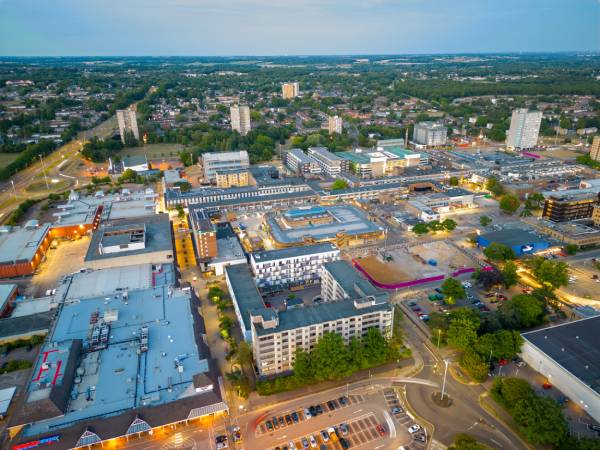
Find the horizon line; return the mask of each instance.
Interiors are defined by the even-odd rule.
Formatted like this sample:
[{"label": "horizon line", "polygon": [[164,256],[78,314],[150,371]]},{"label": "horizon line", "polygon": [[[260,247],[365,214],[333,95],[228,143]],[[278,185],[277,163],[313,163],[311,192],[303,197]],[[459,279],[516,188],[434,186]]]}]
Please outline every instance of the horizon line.
[{"label": "horizon line", "polygon": [[405,53],[338,53],[290,54],[209,54],[202,55],[198,54],[164,54],[160,55],[142,54],[133,54],[127,55],[123,54],[71,55],[4,55],[0,55],[0,58],[253,58],[263,58],[268,57],[272,58],[291,57],[305,58],[308,57],[352,57],[367,56],[376,57],[399,56],[446,56],[450,55],[454,56],[471,55],[524,55],[563,54],[583,53],[600,54],[600,48],[594,49],[561,50],[559,51],[547,50],[515,51],[451,52]]}]

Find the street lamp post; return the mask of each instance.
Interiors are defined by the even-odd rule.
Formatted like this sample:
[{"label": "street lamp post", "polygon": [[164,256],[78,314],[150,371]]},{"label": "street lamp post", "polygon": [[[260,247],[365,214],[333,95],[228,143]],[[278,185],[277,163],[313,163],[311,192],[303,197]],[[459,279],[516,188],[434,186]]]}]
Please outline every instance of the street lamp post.
[{"label": "street lamp post", "polygon": [[15,187],[14,180],[11,179],[11,184],[12,186],[15,199],[16,201],[17,197],[16,189]]},{"label": "street lamp post", "polygon": [[444,371],[443,386],[442,385],[441,400],[443,401],[445,393],[445,389],[447,373],[448,365],[449,364],[448,360],[444,360],[445,367]]},{"label": "street lamp post", "polygon": [[442,329],[438,328],[438,334],[437,347],[438,352],[439,350],[441,334],[441,330]]},{"label": "street lamp post", "polygon": [[42,156],[41,154],[37,155],[39,156],[42,167],[43,175],[44,173],[44,178],[47,190],[49,190],[49,186],[45,169]]}]

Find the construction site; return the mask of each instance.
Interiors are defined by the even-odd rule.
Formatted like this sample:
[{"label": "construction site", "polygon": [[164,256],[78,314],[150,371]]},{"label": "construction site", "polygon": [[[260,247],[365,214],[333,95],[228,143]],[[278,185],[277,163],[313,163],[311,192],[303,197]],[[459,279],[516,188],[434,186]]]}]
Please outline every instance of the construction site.
[{"label": "construction site", "polygon": [[362,268],[363,273],[376,282],[387,285],[392,285],[409,282],[415,280],[447,276],[474,266],[474,262],[452,244],[444,241],[433,241],[409,247],[405,246],[394,249],[379,250],[377,254],[355,259],[354,262],[356,266]]}]

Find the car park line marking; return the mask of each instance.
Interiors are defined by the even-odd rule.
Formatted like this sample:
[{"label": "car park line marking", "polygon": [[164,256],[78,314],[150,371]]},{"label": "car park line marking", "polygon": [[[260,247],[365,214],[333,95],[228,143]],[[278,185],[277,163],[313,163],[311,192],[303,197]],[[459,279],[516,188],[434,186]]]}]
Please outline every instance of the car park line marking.
[{"label": "car park line marking", "polygon": [[363,411],[363,409],[360,409],[353,412],[353,414],[355,414],[359,413]]}]

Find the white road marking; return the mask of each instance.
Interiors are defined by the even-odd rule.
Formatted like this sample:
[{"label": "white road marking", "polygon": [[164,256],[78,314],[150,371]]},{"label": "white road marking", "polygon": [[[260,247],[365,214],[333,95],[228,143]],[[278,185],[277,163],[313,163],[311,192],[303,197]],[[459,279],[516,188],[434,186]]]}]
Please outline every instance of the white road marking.
[{"label": "white road marking", "polygon": [[502,448],[502,447],[501,443],[500,443],[494,439],[492,438],[490,438],[490,440],[501,448]]},{"label": "white road marking", "polygon": [[359,410],[353,412],[353,414],[359,413],[363,411],[363,409],[359,409]]}]

